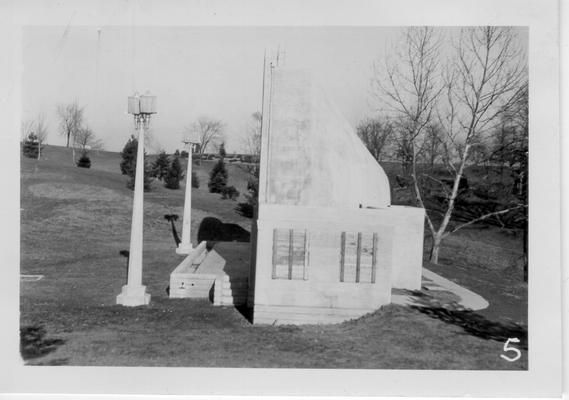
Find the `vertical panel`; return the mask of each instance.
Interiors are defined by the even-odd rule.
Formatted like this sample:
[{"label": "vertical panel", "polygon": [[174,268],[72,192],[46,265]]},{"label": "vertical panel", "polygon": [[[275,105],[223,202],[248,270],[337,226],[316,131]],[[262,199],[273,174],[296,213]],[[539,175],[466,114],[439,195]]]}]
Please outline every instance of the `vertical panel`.
[{"label": "vertical panel", "polygon": [[358,234],[354,232],[346,232],[345,242],[344,265],[344,282],[356,283],[357,252]]},{"label": "vertical panel", "polygon": [[293,230],[292,240],[291,244],[292,250],[292,272],[291,279],[298,280],[303,280],[305,272],[304,273],[306,262],[306,230]]},{"label": "vertical panel", "polygon": [[371,279],[371,283],[375,283],[376,279],[377,258],[378,239],[378,235],[377,233],[373,233],[373,239],[372,260],[372,264]]},{"label": "vertical panel", "polygon": [[347,232],[343,231],[341,235],[340,258],[340,282],[353,283],[375,283],[377,268],[377,255],[378,237],[376,233],[354,232]]},{"label": "vertical panel", "polygon": [[273,268],[272,279],[307,280],[307,267],[309,263],[309,242],[307,230],[281,229],[276,228],[273,232]]},{"label": "vertical panel", "polygon": [[275,233],[273,246],[274,270],[274,279],[288,279],[290,264],[290,234],[289,229],[275,229]]},{"label": "vertical panel", "polygon": [[373,251],[373,233],[361,233],[361,243],[359,255],[360,255],[359,271],[359,282],[366,283],[371,283],[372,277]]}]

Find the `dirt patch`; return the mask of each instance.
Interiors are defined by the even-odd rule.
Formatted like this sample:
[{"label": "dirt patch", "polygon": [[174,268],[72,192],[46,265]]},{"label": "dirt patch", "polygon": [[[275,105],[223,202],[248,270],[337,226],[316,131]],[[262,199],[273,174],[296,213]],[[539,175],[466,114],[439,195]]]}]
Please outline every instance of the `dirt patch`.
[{"label": "dirt patch", "polygon": [[99,201],[128,201],[130,198],[113,190],[89,185],[73,183],[43,183],[31,185],[28,189],[35,197],[43,197],[62,200],[76,200]]}]

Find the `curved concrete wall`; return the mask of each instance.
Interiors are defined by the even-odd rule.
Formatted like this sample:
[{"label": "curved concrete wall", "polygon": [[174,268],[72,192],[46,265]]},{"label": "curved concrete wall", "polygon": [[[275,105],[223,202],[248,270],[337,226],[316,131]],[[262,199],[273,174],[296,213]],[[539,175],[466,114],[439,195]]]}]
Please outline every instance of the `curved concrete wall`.
[{"label": "curved concrete wall", "polygon": [[340,207],[358,208],[359,206],[384,208],[390,205],[390,193],[388,180],[382,168],[372,156],[358,137],[354,129],[314,83],[309,72],[301,70],[273,69],[269,68],[265,91],[268,115],[263,120],[266,138],[263,142],[265,148],[263,152],[266,156],[266,174],[261,175],[260,202],[269,204]]}]

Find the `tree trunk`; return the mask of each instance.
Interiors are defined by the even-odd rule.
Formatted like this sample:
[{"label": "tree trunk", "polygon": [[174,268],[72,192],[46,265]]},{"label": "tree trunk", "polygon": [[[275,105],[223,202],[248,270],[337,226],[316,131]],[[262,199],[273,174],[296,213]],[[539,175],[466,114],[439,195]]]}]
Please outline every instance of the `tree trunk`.
[{"label": "tree trunk", "polygon": [[435,264],[438,264],[439,254],[439,252],[442,240],[442,236],[437,234],[435,234],[432,239],[433,241],[430,253],[429,261]]},{"label": "tree trunk", "polygon": [[72,145],[72,149],[73,165],[76,166],[76,136],[74,136]]},{"label": "tree trunk", "polygon": [[402,161],[401,166],[402,164],[402,173],[405,178],[407,178],[411,176],[411,171],[412,167],[411,166],[411,162],[407,161]]},{"label": "tree trunk", "polygon": [[41,142],[38,141],[38,156],[37,160],[39,161],[41,156]]},{"label": "tree trunk", "polygon": [[69,148],[70,138],[70,132],[68,132],[67,136],[67,140],[66,147]]}]

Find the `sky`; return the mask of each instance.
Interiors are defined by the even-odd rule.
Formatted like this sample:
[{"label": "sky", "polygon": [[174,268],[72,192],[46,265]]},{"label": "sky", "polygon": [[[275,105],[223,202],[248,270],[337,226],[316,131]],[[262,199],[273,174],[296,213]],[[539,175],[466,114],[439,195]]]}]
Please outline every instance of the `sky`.
[{"label": "sky", "polygon": [[76,101],[85,108],[86,123],[103,142],[107,150],[120,151],[134,130],[131,116],[126,113],[127,97],[135,92],[144,93],[148,91],[157,96],[158,113],[152,118],[150,152],[163,149],[169,152],[182,148],[183,131],[202,115],[224,121],[226,148],[229,152],[243,151],[251,114],[261,109],[263,61],[265,52],[280,50],[286,67],[312,70],[326,93],[352,125],[373,113],[374,107],[370,97],[370,84],[373,61],[383,58],[385,49],[397,39],[401,29],[374,27],[94,27],[25,27],[23,34],[23,119],[31,119],[43,113],[49,126],[48,144],[65,145],[65,138],[58,134],[56,106]]},{"label": "sky", "polygon": [[[23,30],[22,118],[28,120],[44,115],[48,126],[47,144],[65,145],[65,138],[59,134],[56,106],[76,101],[84,109],[85,121],[109,151],[120,151],[134,131],[133,117],[126,113],[127,97],[137,92],[143,94],[148,91],[157,97],[158,112],[152,119],[147,150],[151,153],[164,150],[170,153],[183,147],[184,132],[202,115],[224,122],[224,138],[227,152],[244,152],[252,113],[261,110],[263,63],[265,54],[274,54],[279,50],[281,65],[309,70],[330,99],[354,127],[364,118],[375,116],[381,106],[372,95],[371,88],[374,62],[382,64],[386,57],[401,48],[403,27],[191,27],[161,26],[150,27],[84,26],[27,27]],[[450,43],[459,34],[460,28],[447,27],[438,29],[448,39],[446,47],[441,49],[441,59],[452,48]],[[527,29],[517,28],[521,45],[527,49]]]}]

